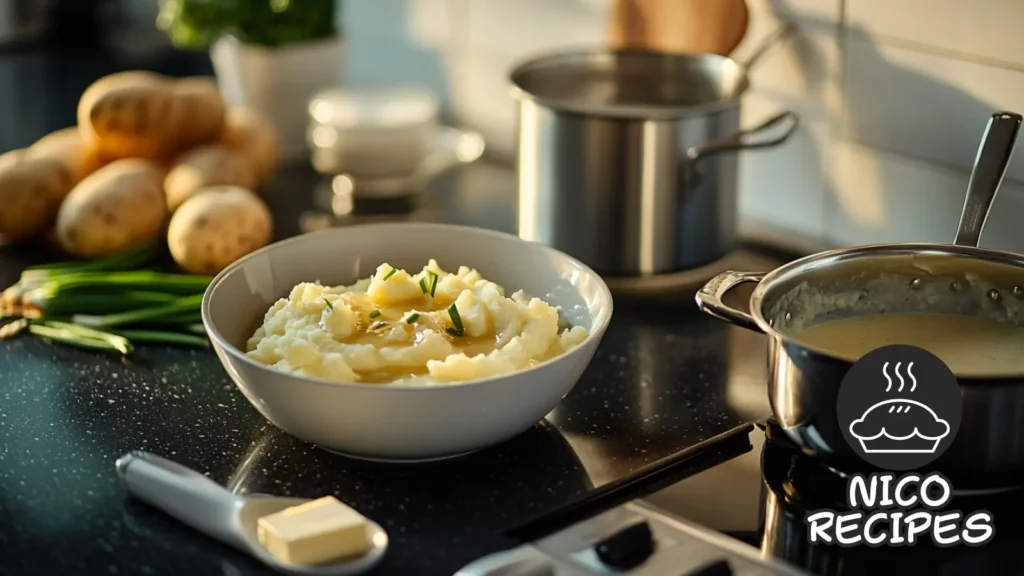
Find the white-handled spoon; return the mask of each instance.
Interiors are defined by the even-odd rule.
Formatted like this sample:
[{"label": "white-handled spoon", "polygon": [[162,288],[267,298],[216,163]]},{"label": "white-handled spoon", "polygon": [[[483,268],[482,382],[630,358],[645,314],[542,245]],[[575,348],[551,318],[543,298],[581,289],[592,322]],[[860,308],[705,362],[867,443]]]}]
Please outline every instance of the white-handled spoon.
[{"label": "white-handled spoon", "polygon": [[359,574],[374,568],[381,560],[388,546],[388,536],[382,527],[370,520],[369,529],[372,548],[362,556],[322,565],[301,565],[282,562],[266,550],[260,543],[257,536],[257,522],[259,518],[309,501],[308,499],[265,496],[248,497],[234,494],[205,476],[182,465],[150,453],[134,451],[119,458],[115,464],[118,476],[128,493],[217,540],[249,554],[271,567],[288,574],[318,576],[346,576]]}]

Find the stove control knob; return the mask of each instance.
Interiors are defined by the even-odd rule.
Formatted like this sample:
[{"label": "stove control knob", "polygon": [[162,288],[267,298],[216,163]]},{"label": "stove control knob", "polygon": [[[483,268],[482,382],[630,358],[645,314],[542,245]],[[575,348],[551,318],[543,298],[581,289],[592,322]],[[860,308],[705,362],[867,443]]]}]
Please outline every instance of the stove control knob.
[{"label": "stove control knob", "polygon": [[687,573],[685,576],[733,576],[733,571],[731,566],[727,560],[720,560],[703,566],[693,571]]},{"label": "stove control knob", "polygon": [[617,570],[628,570],[641,564],[653,554],[655,547],[653,535],[649,524],[644,520],[639,520],[619,530],[612,535],[594,545],[594,551],[604,565]]}]

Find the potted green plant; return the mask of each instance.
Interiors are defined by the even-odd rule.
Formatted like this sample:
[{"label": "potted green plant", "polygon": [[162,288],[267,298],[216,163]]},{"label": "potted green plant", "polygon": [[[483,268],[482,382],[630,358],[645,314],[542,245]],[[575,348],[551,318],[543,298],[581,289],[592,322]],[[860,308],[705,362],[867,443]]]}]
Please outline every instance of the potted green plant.
[{"label": "potted green plant", "polygon": [[336,0],[162,0],[157,25],[168,34],[174,45],[188,49],[209,49],[219,86],[227,103],[232,106],[246,106],[262,114],[277,130],[283,159],[296,159],[306,155],[307,104],[313,94],[321,89],[340,84],[346,46],[339,31]]}]

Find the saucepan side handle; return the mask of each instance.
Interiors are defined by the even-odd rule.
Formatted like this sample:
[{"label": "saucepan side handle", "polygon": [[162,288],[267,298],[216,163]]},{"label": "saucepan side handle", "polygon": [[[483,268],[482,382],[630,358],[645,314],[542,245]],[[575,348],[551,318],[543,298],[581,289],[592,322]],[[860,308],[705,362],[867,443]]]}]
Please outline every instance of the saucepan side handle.
[{"label": "saucepan side handle", "polygon": [[770,148],[784,143],[795,133],[799,126],[799,117],[795,112],[786,111],[769,118],[753,128],[742,130],[724,139],[688,149],[687,156],[691,162],[717,153],[750,149]]},{"label": "saucepan side handle", "polygon": [[703,312],[736,325],[753,331],[762,332],[753,317],[747,312],[739,310],[725,304],[723,299],[730,290],[742,284],[759,282],[764,278],[765,273],[727,271],[716,276],[707,283],[696,295],[696,301],[698,306]]}]

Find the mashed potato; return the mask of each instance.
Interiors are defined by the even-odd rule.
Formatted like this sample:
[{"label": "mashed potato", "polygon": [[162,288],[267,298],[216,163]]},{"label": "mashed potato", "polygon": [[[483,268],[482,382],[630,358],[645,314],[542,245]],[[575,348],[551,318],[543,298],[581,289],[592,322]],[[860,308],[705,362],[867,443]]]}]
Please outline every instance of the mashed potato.
[{"label": "mashed potato", "polygon": [[540,299],[529,297],[520,291],[506,298],[504,288],[483,278],[478,271],[462,266],[456,274],[443,271],[433,259],[419,272],[413,275],[383,263],[372,276],[350,286],[326,287],[316,283],[302,283],[294,287],[288,296],[277,301],[266,314],[263,323],[247,343],[248,356],[280,371],[338,381],[374,383],[431,384],[479,379],[525,369],[570,350],[589,336],[587,330],[578,326],[559,331],[558,310]]}]

